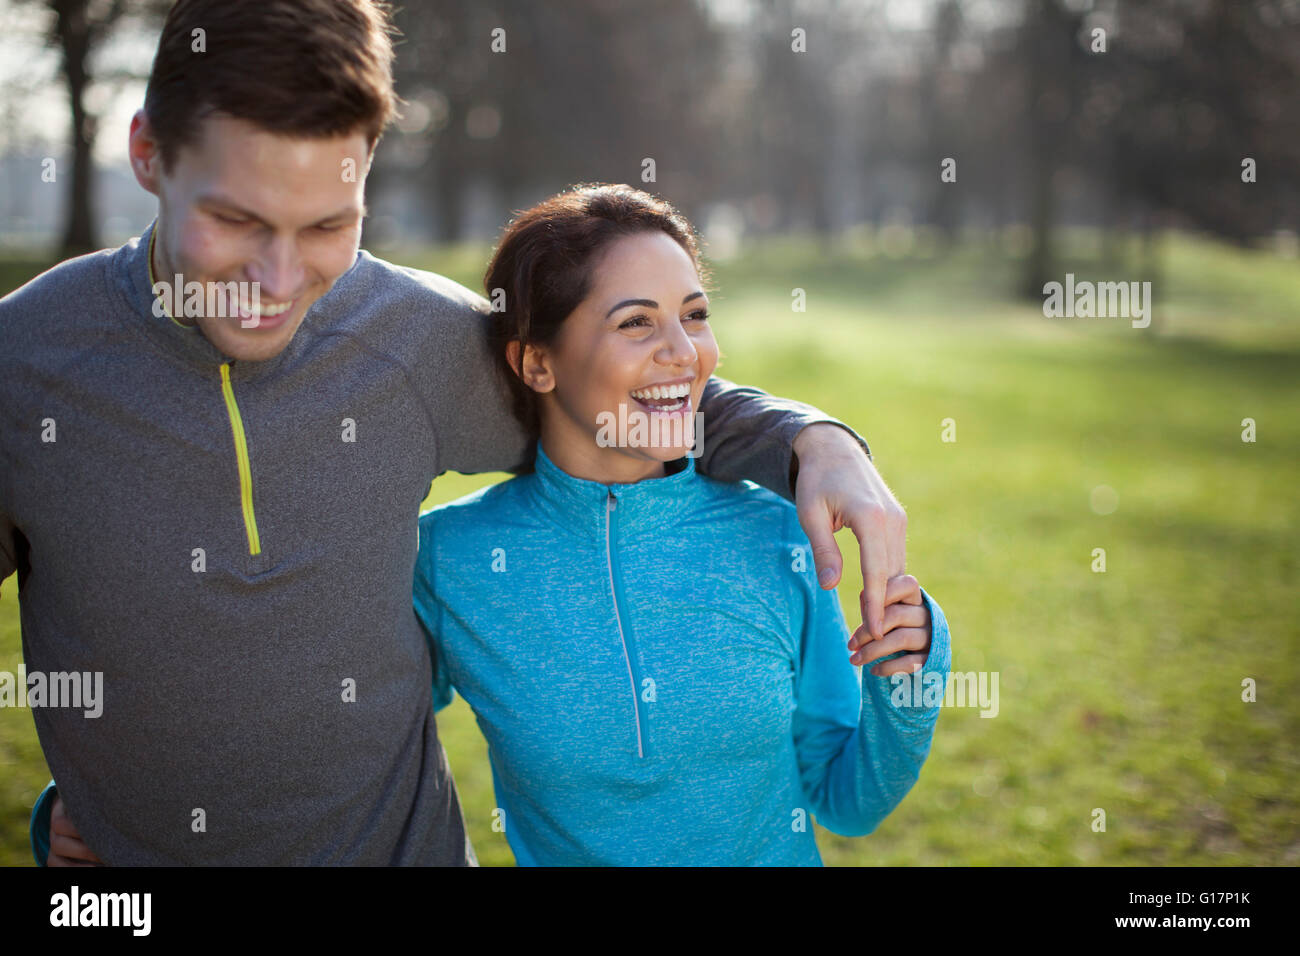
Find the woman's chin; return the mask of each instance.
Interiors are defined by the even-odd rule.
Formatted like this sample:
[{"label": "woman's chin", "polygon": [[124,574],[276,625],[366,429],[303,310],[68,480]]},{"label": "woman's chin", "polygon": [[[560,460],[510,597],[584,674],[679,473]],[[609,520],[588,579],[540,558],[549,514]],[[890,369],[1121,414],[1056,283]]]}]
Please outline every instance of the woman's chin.
[{"label": "woman's chin", "polygon": [[646,456],[663,463],[674,461],[686,456],[690,449],[686,446],[669,446],[665,447],[653,447],[642,450]]}]

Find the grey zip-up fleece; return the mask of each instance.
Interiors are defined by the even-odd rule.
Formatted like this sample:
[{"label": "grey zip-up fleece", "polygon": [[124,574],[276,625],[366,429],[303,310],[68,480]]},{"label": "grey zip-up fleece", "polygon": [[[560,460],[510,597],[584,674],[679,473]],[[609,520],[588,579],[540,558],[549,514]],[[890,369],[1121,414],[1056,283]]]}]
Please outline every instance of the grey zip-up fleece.
[{"label": "grey zip-up fleece", "polygon": [[[0,301],[0,580],[17,569],[24,659],[28,674],[102,673],[102,713],[95,718],[83,707],[32,707],[38,736],[71,818],[92,850],[110,864],[471,864],[475,861],[433,715],[430,658],[411,603],[419,506],[437,474],[518,469],[531,452],[486,351],[486,300],[444,277],[383,262],[362,250],[353,266],[311,309],[285,351],[266,362],[230,362],[197,331],[154,314],[147,262],[151,228],[123,246],[64,262]],[[701,402],[706,431],[700,471],[725,481],[748,477],[787,497],[792,440],[802,426],[829,419],[814,408],[714,379]],[[501,608],[526,626],[529,608]]]}]

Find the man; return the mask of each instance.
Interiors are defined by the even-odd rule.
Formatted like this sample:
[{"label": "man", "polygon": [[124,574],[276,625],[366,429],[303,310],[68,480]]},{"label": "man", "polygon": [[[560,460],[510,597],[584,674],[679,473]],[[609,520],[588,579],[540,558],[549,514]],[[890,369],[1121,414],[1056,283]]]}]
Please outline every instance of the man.
[{"label": "man", "polygon": [[[0,301],[0,580],[17,569],[25,660],[29,673],[103,673],[101,713],[51,706],[32,710],[42,746],[57,783],[37,805],[33,830],[39,841],[51,815],[70,818],[86,842],[67,851],[116,864],[469,864],[475,862],[432,713],[430,662],[411,596],[419,505],[437,474],[519,469],[529,453],[486,352],[483,299],[443,277],[395,266],[359,251],[365,174],[394,107],[391,35],[382,10],[365,0],[180,0],[166,19],[143,108],[132,121],[128,151],[137,180],[160,200],[157,219],[136,241],[59,265]],[[849,524],[863,543],[871,633],[880,635],[885,580],[903,571],[903,517],[853,432],[808,407],[714,379],[701,406],[706,429],[701,471],[724,480],[751,478],[789,497],[797,474],[800,513],[826,587],[840,577],[833,530]],[[885,666],[913,671],[925,656],[911,653]],[[56,834],[50,861],[63,861]]]}]

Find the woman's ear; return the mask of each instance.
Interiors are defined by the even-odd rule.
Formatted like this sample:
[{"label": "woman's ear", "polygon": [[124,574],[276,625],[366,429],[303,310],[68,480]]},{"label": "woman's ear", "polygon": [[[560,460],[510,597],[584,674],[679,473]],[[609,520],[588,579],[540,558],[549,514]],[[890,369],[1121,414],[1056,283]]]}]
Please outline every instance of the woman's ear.
[{"label": "woman's ear", "polygon": [[510,341],[506,347],[507,358],[511,367],[526,385],[533,390],[540,393],[551,391],[555,386],[554,377],[550,369],[548,357],[544,351],[531,344],[524,347],[522,371],[519,360],[520,346],[519,341]]}]

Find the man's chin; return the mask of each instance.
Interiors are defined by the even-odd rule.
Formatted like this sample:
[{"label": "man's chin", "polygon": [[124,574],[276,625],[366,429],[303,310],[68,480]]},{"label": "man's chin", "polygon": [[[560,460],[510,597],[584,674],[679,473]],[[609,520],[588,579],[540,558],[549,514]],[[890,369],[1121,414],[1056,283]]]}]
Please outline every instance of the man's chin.
[{"label": "man's chin", "polygon": [[230,320],[218,320],[226,323],[210,330],[200,321],[200,329],[208,340],[227,357],[235,361],[254,362],[266,361],[279,355],[289,344],[297,330],[296,324],[291,328],[260,331],[256,329],[230,328]]}]

